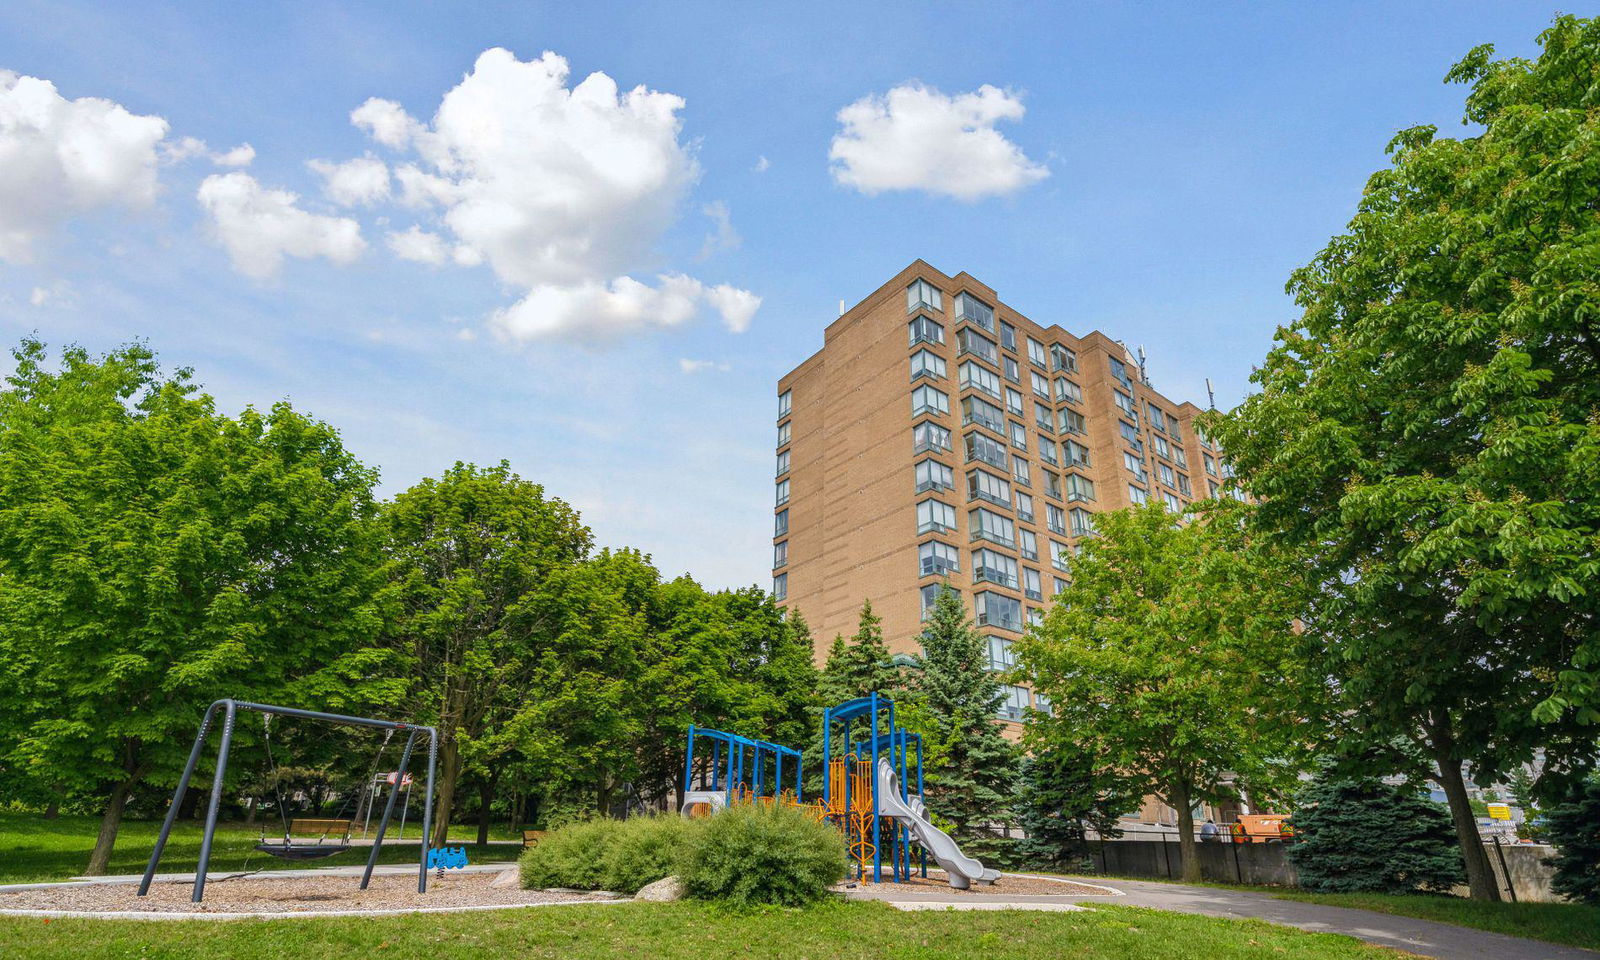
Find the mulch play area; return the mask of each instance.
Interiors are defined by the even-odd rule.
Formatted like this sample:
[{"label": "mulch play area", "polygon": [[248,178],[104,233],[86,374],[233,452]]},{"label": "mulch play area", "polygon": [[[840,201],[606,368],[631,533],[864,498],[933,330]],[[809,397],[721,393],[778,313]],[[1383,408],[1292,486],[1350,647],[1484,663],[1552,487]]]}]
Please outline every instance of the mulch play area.
[{"label": "mulch play area", "polygon": [[190,882],[156,882],[145,897],[137,897],[137,883],[60,884],[13,891],[0,891],[0,910],[55,910],[79,912],[233,914],[311,913],[335,911],[378,911],[483,906],[512,906],[577,902],[602,902],[616,895],[547,892],[511,886],[492,887],[496,872],[465,873],[430,879],[428,893],[418,894],[415,871],[402,874],[375,875],[366,891],[358,888],[358,879],[347,876],[258,875],[209,879],[202,904],[192,903]]},{"label": "mulch play area", "polygon": [[1115,892],[1107,888],[1070,881],[1027,875],[1005,874],[992,885],[974,883],[968,890],[957,890],[950,887],[942,871],[930,869],[926,878],[915,876],[902,883],[862,881],[851,881],[834,888],[847,893],[853,890],[863,892],[944,893],[978,897],[1038,896],[1114,896]]}]

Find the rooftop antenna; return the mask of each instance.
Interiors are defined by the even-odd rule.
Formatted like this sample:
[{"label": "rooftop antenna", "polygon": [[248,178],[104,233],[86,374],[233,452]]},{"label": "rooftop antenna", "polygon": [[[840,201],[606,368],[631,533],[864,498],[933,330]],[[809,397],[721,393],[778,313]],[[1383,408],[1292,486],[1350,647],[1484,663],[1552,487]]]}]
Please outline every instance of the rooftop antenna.
[{"label": "rooftop antenna", "polygon": [[1149,382],[1146,370],[1146,353],[1142,344],[1138,346],[1137,355],[1141,381],[1148,386]]},{"label": "rooftop antenna", "polygon": [[838,315],[843,316],[846,311],[846,308],[844,299],[840,299],[838,303]]},{"label": "rooftop antenna", "polygon": [[1211,379],[1207,376],[1205,383],[1208,396],[1208,408],[1214,411],[1216,407],[1213,387]]}]

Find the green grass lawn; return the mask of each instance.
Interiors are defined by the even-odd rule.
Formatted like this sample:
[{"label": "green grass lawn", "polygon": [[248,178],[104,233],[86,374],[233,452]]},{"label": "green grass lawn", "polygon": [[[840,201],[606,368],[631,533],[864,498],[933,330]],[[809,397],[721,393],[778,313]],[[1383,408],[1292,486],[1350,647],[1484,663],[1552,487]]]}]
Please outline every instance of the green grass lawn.
[{"label": "green grass lawn", "polygon": [[[49,822],[36,815],[0,811],[0,883],[66,879],[84,872],[98,827],[96,818],[64,816]],[[210,870],[281,869],[364,864],[366,850],[356,850],[321,860],[290,863],[253,850],[261,835],[261,827],[219,823],[211,854]],[[113,852],[110,874],[142,873],[161,825],[154,821],[124,821]],[[175,825],[159,866],[162,872],[192,872],[197,865],[203,825],[188,820]],[[414,819],[406,825],[406,842],[386,839],[381,855],[381,863],[416,862],[420,827]],[[518,849],[510,846],[476,848],[476,827],[452,834],[452,844],[466,845],[472,862],[514,859]],[[269,832],[279,827],[276,822],[266,825]]]},{"label": "green grass lawn", "polygon": [[806,910],[775,910],[741,914],[692,903],[589,906],[404,917],[214,922],[50,921],[0,918],[0,955],[10,960],[103,957],[240,959],[297,957],[360,960],[382,957],[596,960],[600,958],[687,960],[727,957],[781,960],[882,960],[1077,958],[1131,960],[1270,958],[1277,960],[1376,960],[1400,955],[1341,936],[1307,933],[1254,921],[1225,920],[1110,906],[1083,913],[999,912],[900,913],[880,903],[830,903]]},{"label": "green grass lawn", "polygon": [[1286,899],[1370,910],[1436,921],[1551,942],[1600,950],[1600,907],[1561,903],[1487,903],[1451,896],[1427,895],[1392,895],[1363,893],[1328,894],[1275,890],[1274,895]]}]

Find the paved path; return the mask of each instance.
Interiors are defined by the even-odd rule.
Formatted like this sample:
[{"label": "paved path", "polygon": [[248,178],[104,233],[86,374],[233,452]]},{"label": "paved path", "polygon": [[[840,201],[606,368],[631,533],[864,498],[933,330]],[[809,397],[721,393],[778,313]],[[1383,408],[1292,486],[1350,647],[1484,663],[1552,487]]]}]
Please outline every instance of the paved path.
[{"label": "paved path", "polygon": [[[1134,906],[1221,917],[1253,918],[1316,932],[1345,934],[1368,942],[1442,960],[1600,960],[1600,953],[1431,921],[1363,910],[1286,900],[1262,893],[1165,883],[1083,878],[1084,883],[1103,884],[1121,892],[1124,896],[1012,896],[1004,899],[1026,909],[1029,904],[1064,902]],[[971,903],[975,895],[936,892],[875,891],[854,893],[855,897],[919,903]]]}]

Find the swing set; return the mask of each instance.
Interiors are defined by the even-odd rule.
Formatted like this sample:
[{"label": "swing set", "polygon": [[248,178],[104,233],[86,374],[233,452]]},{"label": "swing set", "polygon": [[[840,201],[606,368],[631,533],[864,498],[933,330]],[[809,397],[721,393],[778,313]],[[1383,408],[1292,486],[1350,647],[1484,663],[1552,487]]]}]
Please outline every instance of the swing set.
[{"label": "swing set", "polygon": [[[201,903],[238,710],[249,711],[263,715],[263,740],[272,774],[279,815],[284,824],[282,841],[270,841],[263,835],[255,850],[282,859],[296,861],[319,859],[350,851],[349,820],[290,821],[287,817],[281,785],[271,750],[271,717],[282,716],[342,725],[382,729],[386,732],[364,789],[371,790],[384,752],[396,732],[407,733],[397,769],[360,881],[360,890],[368,887],[419,735],[428,738],[427,788],[425,796],[418,880],[418,893],[426,893],[434,778],[437,755],[437,734],[435,728],[403,722],[350,716],[225,699],[211,703],[204,716],[138,890],[139,897],[147,894],[184,796],[219,709],[223,711],[222,736],[206,814],[205,825],[191,899]],[[313,842],[295,842],[295,823],[309,824],[322,830]],[[341,822],[344,834],[333,843],[324,842]]]}]

